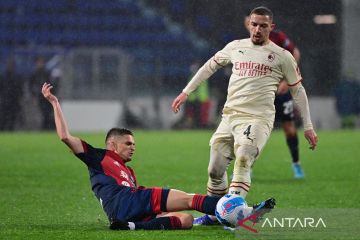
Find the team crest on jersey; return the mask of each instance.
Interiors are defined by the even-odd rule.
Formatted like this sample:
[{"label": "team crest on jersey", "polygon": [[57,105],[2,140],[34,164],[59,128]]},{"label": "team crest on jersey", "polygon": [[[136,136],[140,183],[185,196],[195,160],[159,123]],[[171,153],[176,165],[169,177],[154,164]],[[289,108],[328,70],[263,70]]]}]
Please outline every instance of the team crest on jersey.
[{"label": "team crest on jersey", "polygon": [[125,186],[130,187],[130,184],[128,182],[124,181],[123,182],[122,180],[121,185]]},{"label": "team crest on jersey", "polygon": [[267,59],[269,62],[273,62],[275,58],[275,54],[273,52],[268,55]]}]

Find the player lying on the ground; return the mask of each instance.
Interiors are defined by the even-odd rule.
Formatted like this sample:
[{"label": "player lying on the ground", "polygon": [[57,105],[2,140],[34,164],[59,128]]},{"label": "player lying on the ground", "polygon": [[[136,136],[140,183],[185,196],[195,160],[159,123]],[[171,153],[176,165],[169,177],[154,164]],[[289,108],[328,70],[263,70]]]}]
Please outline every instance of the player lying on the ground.
[{"label": "player lying on the ground", "polygon": [[135,142],[133,134],[130,130],[117,128],[113,128],[108,131],[105,141],[106,145],[106,149],[95,148],[84,141],[70,134],[57,97],[51,93],[52,86],[45,82],[42,88],[42,93],[46,99],[50,102],[53,108],[56,128],[57,133],[60,139],[71,149],[73,153],[87,165],[89,171],[92,189],[103,208],[109,219],[111,229],[120,229],[124,230],[145,229],[151,230],[160,229],[188,229],[192,227],[193,217],[188,213],[176,212],[184,210],[194,210],[213,215],[218,201],[220,197],[215,197],[197,194],[189,194],[179,190],[160,188],[152,188],[138,187],[134,172],[130,167],[126,166],[126,162],[130,162],[135,151]]}]

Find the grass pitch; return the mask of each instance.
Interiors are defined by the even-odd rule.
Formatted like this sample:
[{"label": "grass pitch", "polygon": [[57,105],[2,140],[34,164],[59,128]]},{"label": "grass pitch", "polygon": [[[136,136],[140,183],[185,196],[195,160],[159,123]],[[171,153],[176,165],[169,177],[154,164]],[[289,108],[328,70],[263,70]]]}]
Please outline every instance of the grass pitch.
[{"label": "grass pitch", "polygon": [[[237,231],[233,232],[223,230],[221,226],[204,227],[198,226],[188,231],[131,231],[115,232],[108,230],[108,223],[105,215],[90,188],[88,173],[84,164],[70,153],[66,146],[59,141],[55,133],[0,133],[0,239],[358,239],[360,234],[357,228],[360,218],[359,188],[360,178],[360,131],[335,131],[319,132],[319,145],[315,151],[309,150],[300,130],[300,156],[306,176],[304,180],[293,180],[290,156],[282,132],[274,131],[266,147],[254,166],[252,187],[246,200],[249,204],[273,196],[277,201],[277,208],[290,214],[295,212],[290,209],[303,210],[314,217],[322,217],[327,227],[314,228],[301,226],[280,228],[260,229],[258,234]],[[134,167],[139,185],[150,186],[160,186],[179,189],[189,192],[205,193],[206,189],[209,149],[208,144],[212,131],[194,131],[162,132],[137,130],[135,134],[137,151],[130,166]],[[94,146],[103,146],[104,134],[76,134]],[[198,212],[193,212],[195,216],[200,216]]]}]

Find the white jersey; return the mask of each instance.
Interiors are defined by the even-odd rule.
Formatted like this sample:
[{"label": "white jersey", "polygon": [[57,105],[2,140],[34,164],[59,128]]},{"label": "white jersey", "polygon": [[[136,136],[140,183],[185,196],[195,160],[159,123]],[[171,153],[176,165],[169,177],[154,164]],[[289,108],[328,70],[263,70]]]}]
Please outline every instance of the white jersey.
[{"label": "white jersey", "polygon": [[[249,39],[235,40],[226,45],[225,48],[216,53],[203,67],[211,74],[212,74],[219,68],[231,63],[233,64],[231,76],[229,82],[227,100],[224,106],[223,113],[245,118],[246,119],[257,119],[264,120],[272,125],[274,120],[275,112],[274,99],[280,80],[285,79],[289,85],[296,85],[302,78],[296,62],[291,53],[271,42],[263,46],[253,44],[250,38]],[[185,94],[193,91],[203,79],[194,79],[184,90]]]}]

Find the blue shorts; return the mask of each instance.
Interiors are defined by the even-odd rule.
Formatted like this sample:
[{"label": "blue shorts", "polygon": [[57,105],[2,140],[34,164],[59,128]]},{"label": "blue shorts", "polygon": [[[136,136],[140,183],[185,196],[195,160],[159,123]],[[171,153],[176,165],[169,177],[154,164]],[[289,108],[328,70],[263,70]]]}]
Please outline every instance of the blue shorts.
[{"label": "blue shorts", "polygon": [[111,211],[109,213],[109,208],[106,206],[104,206],[106,212],[107,212],[109,219],[114,218],[119,220],[128,221],[144,221],[149,220],[156,217],[156,215],[162,212],[166,212],[166,206],[168,195],[170,190],[161,188],[137,188],[123,187],[119,192],[115,194],[113,200],[109,203]]}]

